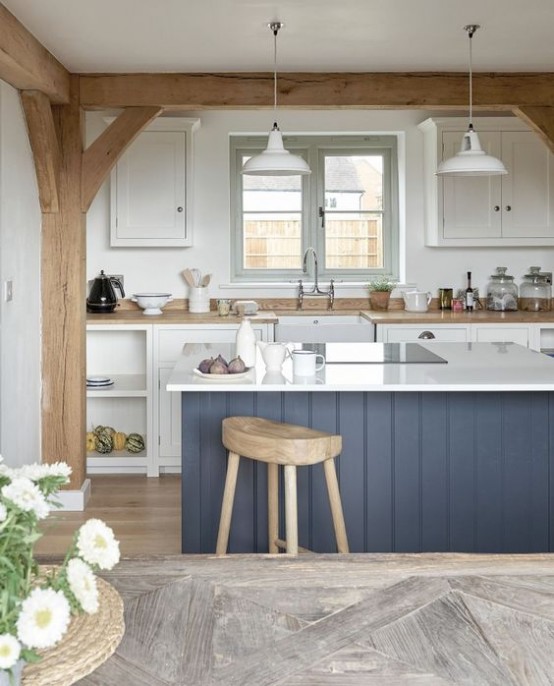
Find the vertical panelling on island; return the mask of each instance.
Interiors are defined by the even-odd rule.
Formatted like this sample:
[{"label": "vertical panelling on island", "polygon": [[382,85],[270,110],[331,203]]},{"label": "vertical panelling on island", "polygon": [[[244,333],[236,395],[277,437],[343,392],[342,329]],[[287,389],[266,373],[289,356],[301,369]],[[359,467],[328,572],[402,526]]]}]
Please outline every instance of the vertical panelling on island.
[{"label": "vertical panelling on island", "polygon": [[[214,553],[226,468],[226,454],[221,442],[221,420],[227,416],[258,416],[302,425],[343,435],[343,451],[336,463],[351,552],[384,552],[454,551],[461,552],[545,552],[553,549],[550,524],[553,439],[549,434],[554,423],[554,394],[545,392],[499,393],[449,393],[265,392],[261,393],[203,392],[183,394],[183,490],[183,552]],[[265,466],[244,458],[240,465],[229,552],[267,552],[267,482]],[[318,552],[335,552],[335,543],[322,467],[298,469],[300,544]]]}]

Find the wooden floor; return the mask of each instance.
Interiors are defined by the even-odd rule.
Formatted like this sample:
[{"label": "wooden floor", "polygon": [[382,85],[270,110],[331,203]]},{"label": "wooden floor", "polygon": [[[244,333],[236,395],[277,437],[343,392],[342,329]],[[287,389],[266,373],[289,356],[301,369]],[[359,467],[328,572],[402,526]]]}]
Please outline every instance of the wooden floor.
[{"label": "wooden floor", "polygon": [[554,684],[554,555],[548,555],[354,554],[350,555],[309,555],[293,558],[282,555],[192,556],[124,561],[105,577],[118,589],[124,600],[126,632],[115,654],[90,675],[77,682],[81,686],[463,686],[548,686]]},{"label": "wooden floor", "polygon": [[139,475],[127,475],[105,476],[92,476],[92,494],[85,512],[53,512],[42,525],[43,537],[36,545],[37,556],[59,557],[64,556],[75,532],[82,523],[90,518],[100,518],[113,528],[116,537],[120,542],[122,557],[133,557],[148,554],[177,554],[181,552],[180,475],[165,475],[158,478],[149,478]]}]

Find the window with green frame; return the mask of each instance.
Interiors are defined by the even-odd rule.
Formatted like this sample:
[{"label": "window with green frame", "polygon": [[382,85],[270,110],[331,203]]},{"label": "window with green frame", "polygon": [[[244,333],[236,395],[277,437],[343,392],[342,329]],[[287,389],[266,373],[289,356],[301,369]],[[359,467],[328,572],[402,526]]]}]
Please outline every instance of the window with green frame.
[{"label": "window with green frame", "polygon": [[348,281],[364,281],[381,273],[398,277],[399,266],[398,169],[396,136],[344,135],[285,137],[285,147],[306,159],[312,171],[309,176],[247,176],[240,173],[246,159],[264,150],[267,136],[231,136],[231,185],[232,277],[234,281],[277,282],[301,278],[303,255],[309,246],[317,251],[320,276]]}]

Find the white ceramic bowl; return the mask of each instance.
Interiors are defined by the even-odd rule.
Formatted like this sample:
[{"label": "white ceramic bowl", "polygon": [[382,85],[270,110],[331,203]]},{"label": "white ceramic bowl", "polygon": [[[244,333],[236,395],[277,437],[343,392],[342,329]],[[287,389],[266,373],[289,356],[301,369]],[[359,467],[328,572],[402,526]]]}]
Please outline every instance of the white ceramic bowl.
[{"label": "white ceramic bowl", "polygon": [[139,307],[144,310],[143,315],[157,315],[162,314],[162,308],[169,302],[173,300],[172,295],[167,293],[139,293],[137,294],[133,294],[132,301],[137,303]]}]

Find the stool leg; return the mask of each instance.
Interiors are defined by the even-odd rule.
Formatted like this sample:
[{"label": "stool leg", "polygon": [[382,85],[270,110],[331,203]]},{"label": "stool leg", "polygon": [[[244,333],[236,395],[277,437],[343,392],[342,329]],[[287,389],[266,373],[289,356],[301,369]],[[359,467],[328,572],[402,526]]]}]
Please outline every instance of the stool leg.
[{"label": "stool leg", "polygon": [[328,493],[338,551],[340,553],[348,553],[349,549],[344,518],[334,461],[333,457],[323,462]]},{"label": "stool leg", "polygon": [[278,479],[278,465],[273,463],[267,463],[268,494],[268,529],[269,553],[278,553],[279,549],[275,542],[279,535],[279,531],[278,494],[279,490]]},{"label": "stool leg", "polygon": [[225,555],[227,551],[235,492],[238,472],[240,456],[233,452],[229,452],[228,463],[222,505],[219,528],[216,546],[216,555]]},{"label": "stool leg", "polygon": [[294,465],[284,465],[285,483],[285,511],[286,541],[287,545],[286,552],[293,555],[298,555],[298,534],[297,511],[297,491],[296,468]]}]

